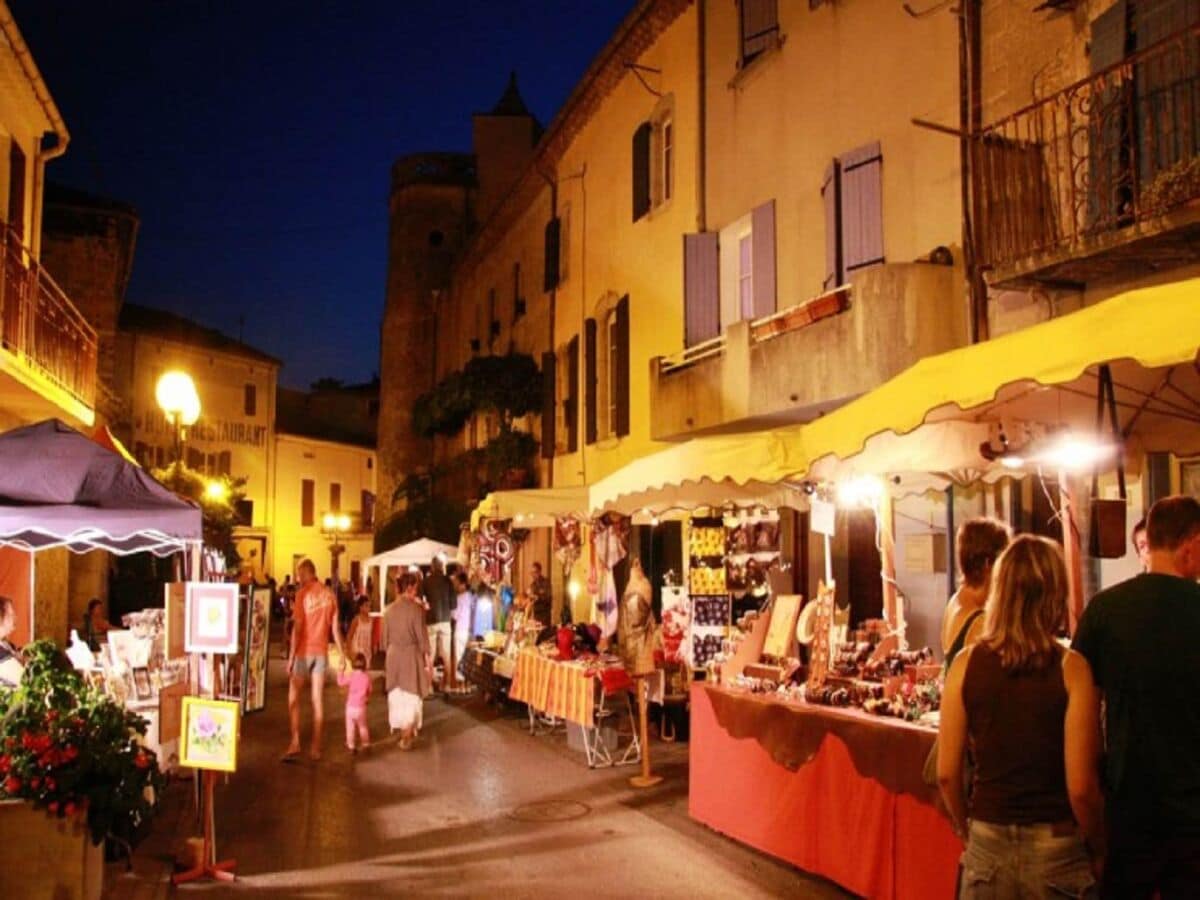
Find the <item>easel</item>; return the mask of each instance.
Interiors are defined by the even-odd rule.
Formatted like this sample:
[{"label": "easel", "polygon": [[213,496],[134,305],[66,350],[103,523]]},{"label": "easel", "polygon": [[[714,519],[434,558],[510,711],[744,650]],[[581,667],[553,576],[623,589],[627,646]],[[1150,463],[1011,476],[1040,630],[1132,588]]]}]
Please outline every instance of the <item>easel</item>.
[{"label": "easel", "polygon": [[641,752],[641,770],[639,774],[630,778],[631,786],[639,788],[649,788],[662,782],[663,776],[651,773],[648,733],[648,680],[646,676],[636,676],[635,682],[638,698],[639,724],[639,741]]},{"label": "easel", "polygon": [[205,770],[201,773],[202,783],[202,814],[204,818],[203,846],[201,861],[193,869],[172,875],[172,884],[177,885],[207,877],[218,881],[231,882],[237,877],[232,871],[236,866],[236,861],[232,859],[217,862],[215,842],[214,786],[216,779],[216,771]]}]

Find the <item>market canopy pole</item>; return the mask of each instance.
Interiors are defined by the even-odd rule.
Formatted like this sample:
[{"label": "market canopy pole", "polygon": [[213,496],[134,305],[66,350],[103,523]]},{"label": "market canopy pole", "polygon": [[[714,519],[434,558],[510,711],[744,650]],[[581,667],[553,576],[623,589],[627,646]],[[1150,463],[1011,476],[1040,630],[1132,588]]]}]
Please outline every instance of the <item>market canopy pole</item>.
[{"label": "market canopy pole", "polygon": [[897,589],[895,557],[894,501],[889,491],[884,490],[881,495],[876,510],[880,539],[881,573],[883,600],[883,613],[889,633],[897,635],[900,649],[907,649],[905,634],[906,627],[902,606],[899,601]]},{"label": "market canopy pole", "polygon": [[1060,516],[1063,532],[1064,555],[1068,579],[1068,603],[1069,631],[1073,636],[1083,611],[1083,579],[1081,538],[1075,514],[1074,490],[1069,472],[1063,470],[1059,472]]}]

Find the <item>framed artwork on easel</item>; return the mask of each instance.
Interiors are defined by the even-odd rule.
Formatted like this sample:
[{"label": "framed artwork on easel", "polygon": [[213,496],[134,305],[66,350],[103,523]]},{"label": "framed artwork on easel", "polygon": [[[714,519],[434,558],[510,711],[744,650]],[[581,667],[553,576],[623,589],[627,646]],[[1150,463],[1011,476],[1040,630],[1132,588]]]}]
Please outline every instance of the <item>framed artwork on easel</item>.
[{"label": "framed artwork on easel", "polygon": [[185,650],[189,653],[229,654],[239,652],[238,584],[189,582],[186,586],[185,605]]}]

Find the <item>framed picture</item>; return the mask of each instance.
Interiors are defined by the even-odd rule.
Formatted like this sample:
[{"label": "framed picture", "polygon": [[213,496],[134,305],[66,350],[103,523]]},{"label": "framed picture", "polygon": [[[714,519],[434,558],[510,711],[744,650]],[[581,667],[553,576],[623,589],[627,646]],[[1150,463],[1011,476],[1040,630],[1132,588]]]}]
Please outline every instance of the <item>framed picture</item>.
[{"label": "framed picture", "polygon": [[1180,461],[1180,493],[1200,500],[1200,458]]},{"label": "framed picture", "polygon": [[142,700],[150,699],[153,693],[149,671],[146,667],[139,667],[132,670],[135,695],[137,699]]},{"label": "framed picture", "polygon": [[187,653],[237,653],[239,649],[238,610],[238,584],[189,582],[186,586],[185,647]]},{"label": "framed picture", "polygon": [[242,693],[244,712],[260,711],[265,708],[267,667],[268,658],[271,590],[267,589],[254,589],[251,593],[246,626],[246,659],[243,671],[244,683]]},{"label": "framed picture", "polygon": [[780,659],[792,656],[791,649],[794,641],[796,625],[803,599],[801,595],[776,595],[772,606],[768,628],[763,649],[763,656]]},{"label": "framed picture", "polygon": [[180,764],[185,767],[231,772],[236,771],[238,738],[240,722],[240,703],[232,701],[215,700],[192,696],[185,696],[182,705]]}]

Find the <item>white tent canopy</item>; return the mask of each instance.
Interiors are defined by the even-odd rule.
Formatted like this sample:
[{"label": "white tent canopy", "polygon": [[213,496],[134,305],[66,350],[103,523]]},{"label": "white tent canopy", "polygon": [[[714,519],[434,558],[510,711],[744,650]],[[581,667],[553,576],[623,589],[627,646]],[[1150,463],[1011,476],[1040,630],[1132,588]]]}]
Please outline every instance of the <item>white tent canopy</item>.
[{"label": "white tent canopy", "polygon": [[451,560],[456,557],[458,550],[456,546],[442,543],[425,537],[368,558],[364,561],[363,565],[368,575],[375,569],[374,583],[381,599],[386,593],[384,576],[388,567],[401,568],[429,565],[436,556],[442,555]]}]

